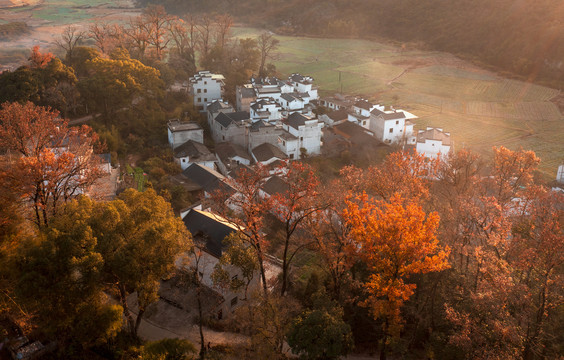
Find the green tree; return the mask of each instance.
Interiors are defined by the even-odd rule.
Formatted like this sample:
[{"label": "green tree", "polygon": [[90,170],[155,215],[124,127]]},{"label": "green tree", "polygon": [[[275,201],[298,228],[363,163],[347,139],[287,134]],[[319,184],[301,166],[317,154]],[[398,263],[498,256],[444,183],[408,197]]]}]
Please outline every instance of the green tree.
[{"label": "green tree", "polygon": [[301,359],[316,360],[322,360],[337,359],[348,354],[353,346],[353,340],[350,326],[343,321],[343,309],[334,302],[329,300],[324,294],[317,294],[317,298],[314,301],[314,308],[311,310],[307,310],[294,319],[287,336],[288,343],[292,349],[292,353],[299,354]]}]

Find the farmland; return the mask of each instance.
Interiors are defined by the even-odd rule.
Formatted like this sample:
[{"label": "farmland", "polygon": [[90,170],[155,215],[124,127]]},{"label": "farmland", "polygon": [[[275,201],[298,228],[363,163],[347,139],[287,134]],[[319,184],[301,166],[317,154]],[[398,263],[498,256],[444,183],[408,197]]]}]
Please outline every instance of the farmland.
[{"label": "farmland", "polygon": [[[419,117],[415,122],[418,129],[428,126],[440,127],[452,134],[456,148],[467,147],[487,157],[492,156],[491,147],[502,145],[512,149],[524,148],[534,150],[542,160],[540,170],[547,179],[555,179],[557,166],[564,162],[564,118],[556,105],[551,101],[560,91],[529,83],[504,78],[445,53],[422,51],[404,46],[396,46],[371,41],[357,40],[313,38],[279,36],[280,44],[278,58],[274,61],[279,71],[285,74],[296,72],[304,73],[314,77],[322,95],[338,92],[361,96],[388,105],[392,105],[412,112]],[[255,37],[258,33],[256,29],[236,28],[235,32],[238,37]]]},{"label": "farmland", "polygon": [[[547,178],[554,179],[558,165],[564,161],[564,143],[561,138],[564,133],[564,120],[557,106],[549,100],[560,94],[558,90],[501,77],[448,54],[419,50],[407,44],[397,46],[375,41],[278,36],[280,45],[275,63],[280,73],[285,74],[298,72],[313,76],[323,95],[339,92],[361,96],[385,104],[411,111],[419,117],[415,123],[418,128],[429,126],[441,127],[452,133],[456,148],[469,147],[485,156],[491,156],[491,146],[502,145],[515,149],[521,146],[535,151],[542,159],[541,170]],[[121,21],[140,12],[129,0],[111,1],[97,0],[45,0],[30,6],[0,8],[0,18],[4,21],[24,21],[33,28],[32,36],[12,42],[2,42],[4,59],[25,60],[26,54],[14,53],[14,49],[27,52],[35,43],[49,49],[65,25],[75,23],[83,27],[96,20]],[[232,32],[239,37],[256,37],[260,30],[236,26]],[[0,59],[0,65],[14,68],[8,64]]]}]

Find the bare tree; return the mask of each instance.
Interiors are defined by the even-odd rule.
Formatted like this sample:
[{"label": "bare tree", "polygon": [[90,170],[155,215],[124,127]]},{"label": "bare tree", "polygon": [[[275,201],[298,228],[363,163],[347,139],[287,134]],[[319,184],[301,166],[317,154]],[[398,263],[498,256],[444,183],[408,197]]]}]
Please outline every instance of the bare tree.
[{"label": "bare tree", "polygon": [[67,25],[64,29],[59,39],[55,40],[55,44],[62,49],[66,51],[66,58],[67,62],[72,61],[73,52],[76,46],[79,45],[86,35],[85,31],[79,30],[79,28],[73,25]]},{"label": "bare tree", "polygon": [[142,18],[147,34],[148,43],[155,47],[156,56],[158,60],[162,60],[163,51],[171,40],[170,33],[170,28],[176,17],[166,13],[164,7],[159,5],[150,5],[143,11]]},{"label": "bare tree", "polygon": [[212,37],[213,33],[214,21],[211,16],[207,14],[203,14],[199,19],[196,28],[198,32],[198,49],[200,53],[201,58],[205,59],[208,55],[211,49],[212,45]]},{"label": "bare tree", "polygon": [[227,14],[215,15],[215,25],[216,29],[215,34],[215,45],[222,49],[224,48],[229,39],[229,35],[230,29],[233,24],[233,18]]},{"label": "bare tree", "polygon": [[96,45],[102,53],[107,54],[109,53],[118,45],[121,34],[121,30],[119,26],[115,24],[103,23],[93,23],[89,28],[88,36],[94,40]]},{"label": "bare tree", "polygon": [[274,59],[273,52],[278,48],[279,40],[275,38],[271,32],[264,32],[258,37],[257,42],[258,46],[261,53],[261,57],[259,71],[259,76],[262,77],[266,76],[265,69],[267,59]]},{"label": "bare tree", "polygon": [[124,37],[132,43],[130,48],[136,50],[138,59],[143,59],[145,55],[146,50],[149,44],[149,34],[148,27],[143,18],[141,16],[130,19],[128,26],[121,27]]}]

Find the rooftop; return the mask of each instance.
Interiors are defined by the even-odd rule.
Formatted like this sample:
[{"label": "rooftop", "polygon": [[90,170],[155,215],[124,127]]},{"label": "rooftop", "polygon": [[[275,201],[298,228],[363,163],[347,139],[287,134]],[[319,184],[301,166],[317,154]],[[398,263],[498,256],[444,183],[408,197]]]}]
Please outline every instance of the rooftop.
[{"label": "rooftop", "polygon": [[242,121],[250,119],[250,115],[249,112],[243,111],[238,111],[240,112],[223,113],[219,113],[215,119],[215,121],[219,122],[223,127],[227,127],[233,123],[238,123]]},{"label": "rooftop", "polygon": [[267,161],[273,158],[283,159],[288,158],[284,152],[274,145],[269,143],[263,143],[252,150],[254,157],[260,162]]},{"label": "rooftop", "polygon": [[428,128],[425,130],[420,130],[417,136],[417,142],[421,143],[425,143],[426,140],[433,140],[442,141],[442,144],[447,146],[451,145],[451,140],[450,133],[443,132],[442,129],[436,128]]},{"label": "rooftop", "polygon": [[224,218],[216,214],[210,212],[192,209],[184,216],[183,221],[187,229],[195,239],[199,239],[205,241],[205,248],[209,253],[218,258],[220,258],[224,247],[223,240],[232,233],[237,231],[237,229],[234,225]]},{"label": "rooftop", "polygon": [[228,142],[217,143],[215,149],[216,153],[222,162],[224,163],[230,159],[237,156],[246,159],[250,161],[251,157],[246,150],[246,149],[239,145]]},{"label": "rooftop", "polygon": [[283,194],[287,193],[289,189],[289,185],[283,180],[279,177],[275,175],[270,178],[270,179],[266,181],[262,187],[263,192],[264,191],[271,196],[277,194]]},{"label": "rooftop", "polygon": [[200,161],[214,161],[215,157],[213,153],[203,144],[192,140],[190,140],[180,145],[174,149],[174,157],[179,158],[188,157],[192,159],[193,158]]},{"label": "rooftop", "polygon": [[182,122],[178,119],[173,119],[168,121],[168,128],[171,132],[186,131],[198,130],[202,130],[201,126],[198,123],[194,122]]}]

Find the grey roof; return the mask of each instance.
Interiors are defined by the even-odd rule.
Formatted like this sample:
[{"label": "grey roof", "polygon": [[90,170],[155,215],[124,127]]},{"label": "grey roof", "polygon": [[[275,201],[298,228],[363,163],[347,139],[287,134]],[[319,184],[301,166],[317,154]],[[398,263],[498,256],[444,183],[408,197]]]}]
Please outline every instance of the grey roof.
[{"label": "grey roof", "polygon": [[370,110],[373,105],[369,102],[365,100],[359,100],[353,105],[359,108],[365,109],[366,110]]},{"label": "grey roof", "polygon": [[223,102],[219,100],[214,100],[214,101],[207,105],[207,108],[208,112],[213,113],[217,112],[220,110],[232,108],[232,106]]},{"label": "grey roof", "polygon": [[377,108],[374,108],[370,113],[376,116],[380,115],[385,114],[385,113]]},{"label": "grey roof", "polygon": [[288,158],[284,152],[274,145],[269,143],[263,143],[252,150],[254,157],[260,162],[269,160],[273,158],[283,159]]},{"label": "grey roof", "polygon": [[284,130],[280,133],[279,137],[283,139],[284,140],[290,141],[293,140],[297,140],[298,138],[287,131],[285,130]]},{"label": "grey roof", "polygon": [[298,100],[295,96],[289,93],[285,93],[280,96],[280,97],[289,102],[291,102],[297,100]]},{"label": "grey roof", "polygon": [[371,135],[369,130],[367,130],[361,126],[356,124],[349,121],[346,121],[342,123],[334,126],[333,128],[337,131],[346,135],[347,138],[353,143],[359,145],[371,143],[379,143],[379,141]]},{"label": "grey roof", "polygon": [[235,226],[231,225],[224,219],[212,213],[192,209],[184,216],[183,221],[187,229],[191,233],[195,240],[199,240],[205,242],[205,248],[209,253],[218,258],[220,258],[225,247],[224,246],[223,241],[227,236],[236,231]]},{"label": "grey roof", "polygon": [[266,181],[262,187],[262,190],[266,192],[267,194],[272,195],[279,194],[283,194],[287,193],[289,189],[289,185],[283,180],[279,177],[275,175],[270,178],[270,179]]},{"label": "grey roof", "polygon": [[241,95],[242,98],[254,98],[255,96],[255,92],[253,88],[249,88],[244,86],[238,86],[238,90]]},{"label": "grey roof", "polygon": [[421,142],[424,143],[426,139],[427,140],[435,140],[442,141],[442,144],[447,146],[451,145],[451,138],[449,133],[446,133],[436,128],[431,128],[426,130],[422,131],[417,134],[417,142]]},{"label": "grey roof", "polygon": [[265,99],[263,98],[255,102],[251,105],[251,108],[256,111],[262,110],[261,109],[263,105],[276,104],[272,101],[269,100],[271,99]]},{"label": "grey roof", "polygon": [[174,157],[179,158],[188,157],[195,160],[204,161],[211,161],[215,160],[213,153],[203,144],[192,140],[188,140],[188,141],[174,149]]},{"label": "grey roof", "polygon": [[223,127],[227,127],[233,123],[237,123],[246,120],[250,119],[250,115],[249,112],[243,111],[238,111],[240,112],[222,113],[218,114],[215,119],[215,121],[219,122]]},{"label": "grey roof", "polygon": [[246,150],[242,146],[228,142],[224,142],[216,145],[215,149],[216,153],[220,159],[223,163],[236,156],[246,159],[251,161],[251,157]]},{"label": "grey roof", "polygon": [[385,120],[386,120],[405,119],[406,117],[404,113],[400,111],[401,112],[385,113],[381,114],[380,116]]},{"label": "grey roof", "polygon": [[209,168],[196,163],[194,163],[184,170],[182,174],[185,177],[197,184],[208,193],[211,193],[217,190],[222,189],[226,190],[230,187],[222,181],[226,178],[224,176],[216,171]]},{"label": "grey roof", "polygon": [[338,111],[333,111],[326,114],[326,116],[327,116],[334,121],[336,121],[348,119],[348,112],[345,110],[336,110]]},{"label": "grey roof", "polygon": [[311,120],[310,118],[298,112],[293,112],[293,113],[289,115],[286,121],[286,123],[296,129],[299,129],[299,126],[301,126],[305,125],[305,121]]},{"label": "grey roof", "polygon": [[250,131],[254,131],[252,132],[258,131],[261,129],[259,128],[268,127],[274,127],[276,126],[272,124],[263,120],[260,120],[253,122],[250,127]]},{"label": "grey roof", "polygon": [[168,124],[168,128],[173,132],[182,131],[196,130],[200,130],[202,129],[200,125],[198,123],[194,122],[181,122],[181,121],[177,119],[172,119],[174,120],[169,120]]}]

